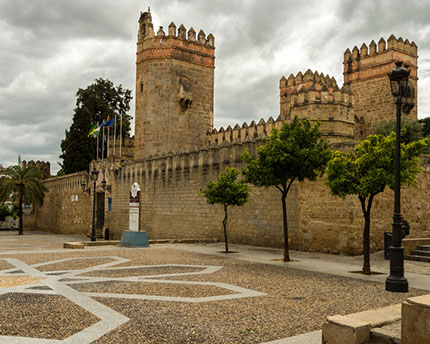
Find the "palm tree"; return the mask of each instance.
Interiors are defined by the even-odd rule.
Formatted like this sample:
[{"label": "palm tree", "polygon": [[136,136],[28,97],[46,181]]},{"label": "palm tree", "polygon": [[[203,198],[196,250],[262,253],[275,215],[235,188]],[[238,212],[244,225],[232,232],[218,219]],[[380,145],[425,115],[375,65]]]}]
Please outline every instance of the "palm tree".
[{"label": "palm tree", "polygon": [[23,204],[38,204],[42,206],[45,194],[48,190],[42,182],[43,177],[39,169],[33,166],[22,167],[20,156],[18,159],[18,165],[11,166],[0,171],[0,203],[10,199],[13,201],[18,201],[19,209],[19,235],[23,235]]}]

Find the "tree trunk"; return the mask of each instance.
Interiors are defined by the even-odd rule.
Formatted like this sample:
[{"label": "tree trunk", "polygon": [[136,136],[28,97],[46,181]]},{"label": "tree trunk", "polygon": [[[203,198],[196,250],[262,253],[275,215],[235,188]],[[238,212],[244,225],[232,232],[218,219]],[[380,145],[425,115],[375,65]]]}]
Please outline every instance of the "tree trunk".
[{"label": "tree trunk", "polygon": [[363,266],[362,270],[363,274],[371,275],[370,260],[370,216],[373,199],[376,194],[370,194],[368,202],[367,210],[366,207],[366,202],[365,198],[359,196],[360,201],[364,218],[365,219],[363,235]]},{"label": "tree trunk", "polygon": [[287,191],[284,190],[282,197],[283,218],[284,241],[284,262],[288,262],[290,261],[289,252],[288,233],[287,211],[286,206],[286,201]]},{"label": "tree trunk", "polygon": [[365,222],[363,236],[363,268],[362,270],[364,274],[370,275],[371,272],[370,267],[370,217],[368,213],[364,214]]},{"label": "tree trunk", "polygon": [[228,215],[227,210],[227,206],[228,205],[224,204],[224,208],[225,214],[223,222],[224,231],[225,247],[225,252],[228,253],[229,253],[228,246],[227,229],[226,230],[227,225],[227,221]]},{"label": "tree trunk", "polygon": [[23,195],[21,194],[19,198],[19,235],[23,235],[23,212],[22,208],[23,204]]}]

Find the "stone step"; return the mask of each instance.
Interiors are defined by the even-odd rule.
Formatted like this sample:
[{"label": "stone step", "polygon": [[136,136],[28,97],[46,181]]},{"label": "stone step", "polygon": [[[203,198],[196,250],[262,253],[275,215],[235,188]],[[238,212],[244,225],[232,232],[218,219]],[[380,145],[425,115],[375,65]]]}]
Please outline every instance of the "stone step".
[{"label": "stone step", "polygon": [[366,344],[401,344],[401,322],[399,319],[398,321],[384,325],[380,327],[373,328],[370,333],[370,339]]},{"label": "stone step", "polygon": [[430,251],[430,245],[418,245],[417,248],[417,250],[426,251]]},{"label": "stone step", "polygon": [[[104,238],[103,233],[103,231],[96,230],[95,233],[96,240],[97,239],[102,239]],[[90,233],[86,236],[89,238],[91,237],[91,233]]]},{"label": "stone step", "polygon": [[415,255],[406,255],[405,258],[407,260],[420,261],[425,262],[429,262],[430,264],[430,257],[421,256]]},{"label": "stone step", "polygon": [[409,253],[412,255],[423,256],[430,257],[430,251],[418,250],[414,250]]}]

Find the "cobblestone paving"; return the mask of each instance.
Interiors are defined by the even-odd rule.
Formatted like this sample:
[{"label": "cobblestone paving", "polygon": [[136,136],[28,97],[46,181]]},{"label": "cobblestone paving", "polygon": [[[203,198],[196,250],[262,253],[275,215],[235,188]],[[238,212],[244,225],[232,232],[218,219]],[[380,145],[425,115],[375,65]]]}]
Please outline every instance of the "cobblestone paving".
[{"label": "cobblestone paving", "polygon": [[[163,280],[167,277],[192,276],[203,274],[210,274],[220,270],[223,266],[187,265],[151,265],[114,268],[115,265],[131,261],[123,257],[112,256],[105,257],[67,258],[29,265],[15,258],[0,258],[14,268],[0,270],[0,282],[11,280],[11,273],[14,279],[24,278],[23,284],[12,283],[0,289],[0,317],[7,320],[7,314],[13,314],[8,321],[0,326],[0,343],[30,343],[37,338],[43,337],[47,340],[38,339],[38,343],[51,343],[54,338],[56,342],[89,344],[130,319],[96,301],[93,297],[168,301],[198,303],[262,296],[267,294],[224,283]],[[131,271],[132,276],[118,277],[91,277],[91,272],[102,272],[111,271],[114,276],[118,269],[123,272]],[[55,271],[51,269],[44,271],[43,267],[65,267],[68,261],[74,269]],[[136,275],[136,271],[146,268],[153,273],[145,276]],[[166,273],[166,267],[179,270],[184,267],[187,272]],[[24,327],[16,317],[25,318]],[[158,285],[171,286],[167,291]],[[144,294],[144,283],[149,294]],[[66,301],[62,301],[56,296],[62,296]],[[67,331],[63,331],[65,322],[67,326]],[[82,260],[88,260],[87,264],[82,264]],[[25,277],[29,277],[30,281],[25,281]],[[104,287],[94,288],[98,284]],[[92,314],[85,314],[84,309]],[[73,321],[66,316],[73,316]],[[71,300],[76,305],[70,305]],[[119,291],[118,283],[121,287]],[[97,317],[100,321],[96,322]]]},{"label": "cobblestone paving", "polygon": [[[17,254],[0,251],[0,306],[6,314],[19,304],[23,323],[33,323],[34,328],[19,326],[0,329],[0,344],[40,344],[63,343],[75,344],[162,343],[258,344],[319,330],[328,315],[348,314],[399,303],[409,297],[429,292],[410,288],[410,293],[387,293],[381,283],[331,275],[318,272],[290,268],[289,264],[275,265],[236,259],[235,254],[217,256],[176,249],[174,245],[155,245],[148,249],[93,248],[82,250],[46,250],[40,247]],[[62,328],[68,312],[76,315],[73,321],[68,321],[68,333]],[[42,299],[45,308],[38,309],[33,306]],[[321,260],[345,258],[321,255]],[[294,257],[299,259],[307,254],[295,252]],[[51,318],[45,321],[50,309]]]}]

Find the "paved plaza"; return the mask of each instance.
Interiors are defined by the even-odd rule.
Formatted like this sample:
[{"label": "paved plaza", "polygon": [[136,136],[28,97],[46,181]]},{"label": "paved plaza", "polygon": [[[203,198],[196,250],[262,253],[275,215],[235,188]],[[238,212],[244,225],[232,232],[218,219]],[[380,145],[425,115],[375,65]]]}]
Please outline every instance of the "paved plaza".
[{"label": "paved plaza", "polygon": [[33,343],[37,344],[60,343],[233,343],[312,344],[321,342],[320,328],[328,315],[348,314],[399,303],[409,297],[428,293],[430,286],[428,264],[419,262],[406,262],[405,267],[411,288],[409,293],[397,294],[385,292],[383,283],[388,273],[388,262],[383,260],[381,253],[372,254],[372,266],[380,275],[365,276],[352,272],[360,269],[362,257],[343,257],[314,253],[292,252],[293,263],[281,263],[282,250],[230,245],[236,253],[222,254],[223,243],[205,244],[167,244],[153,245],[149,248],[123,248],[116,246],[94,247],[81,250],[61,249],[65,241],[88,240],[84,237],[28,232],[21,237],[15,232],[0,232],[0,343]]}]

